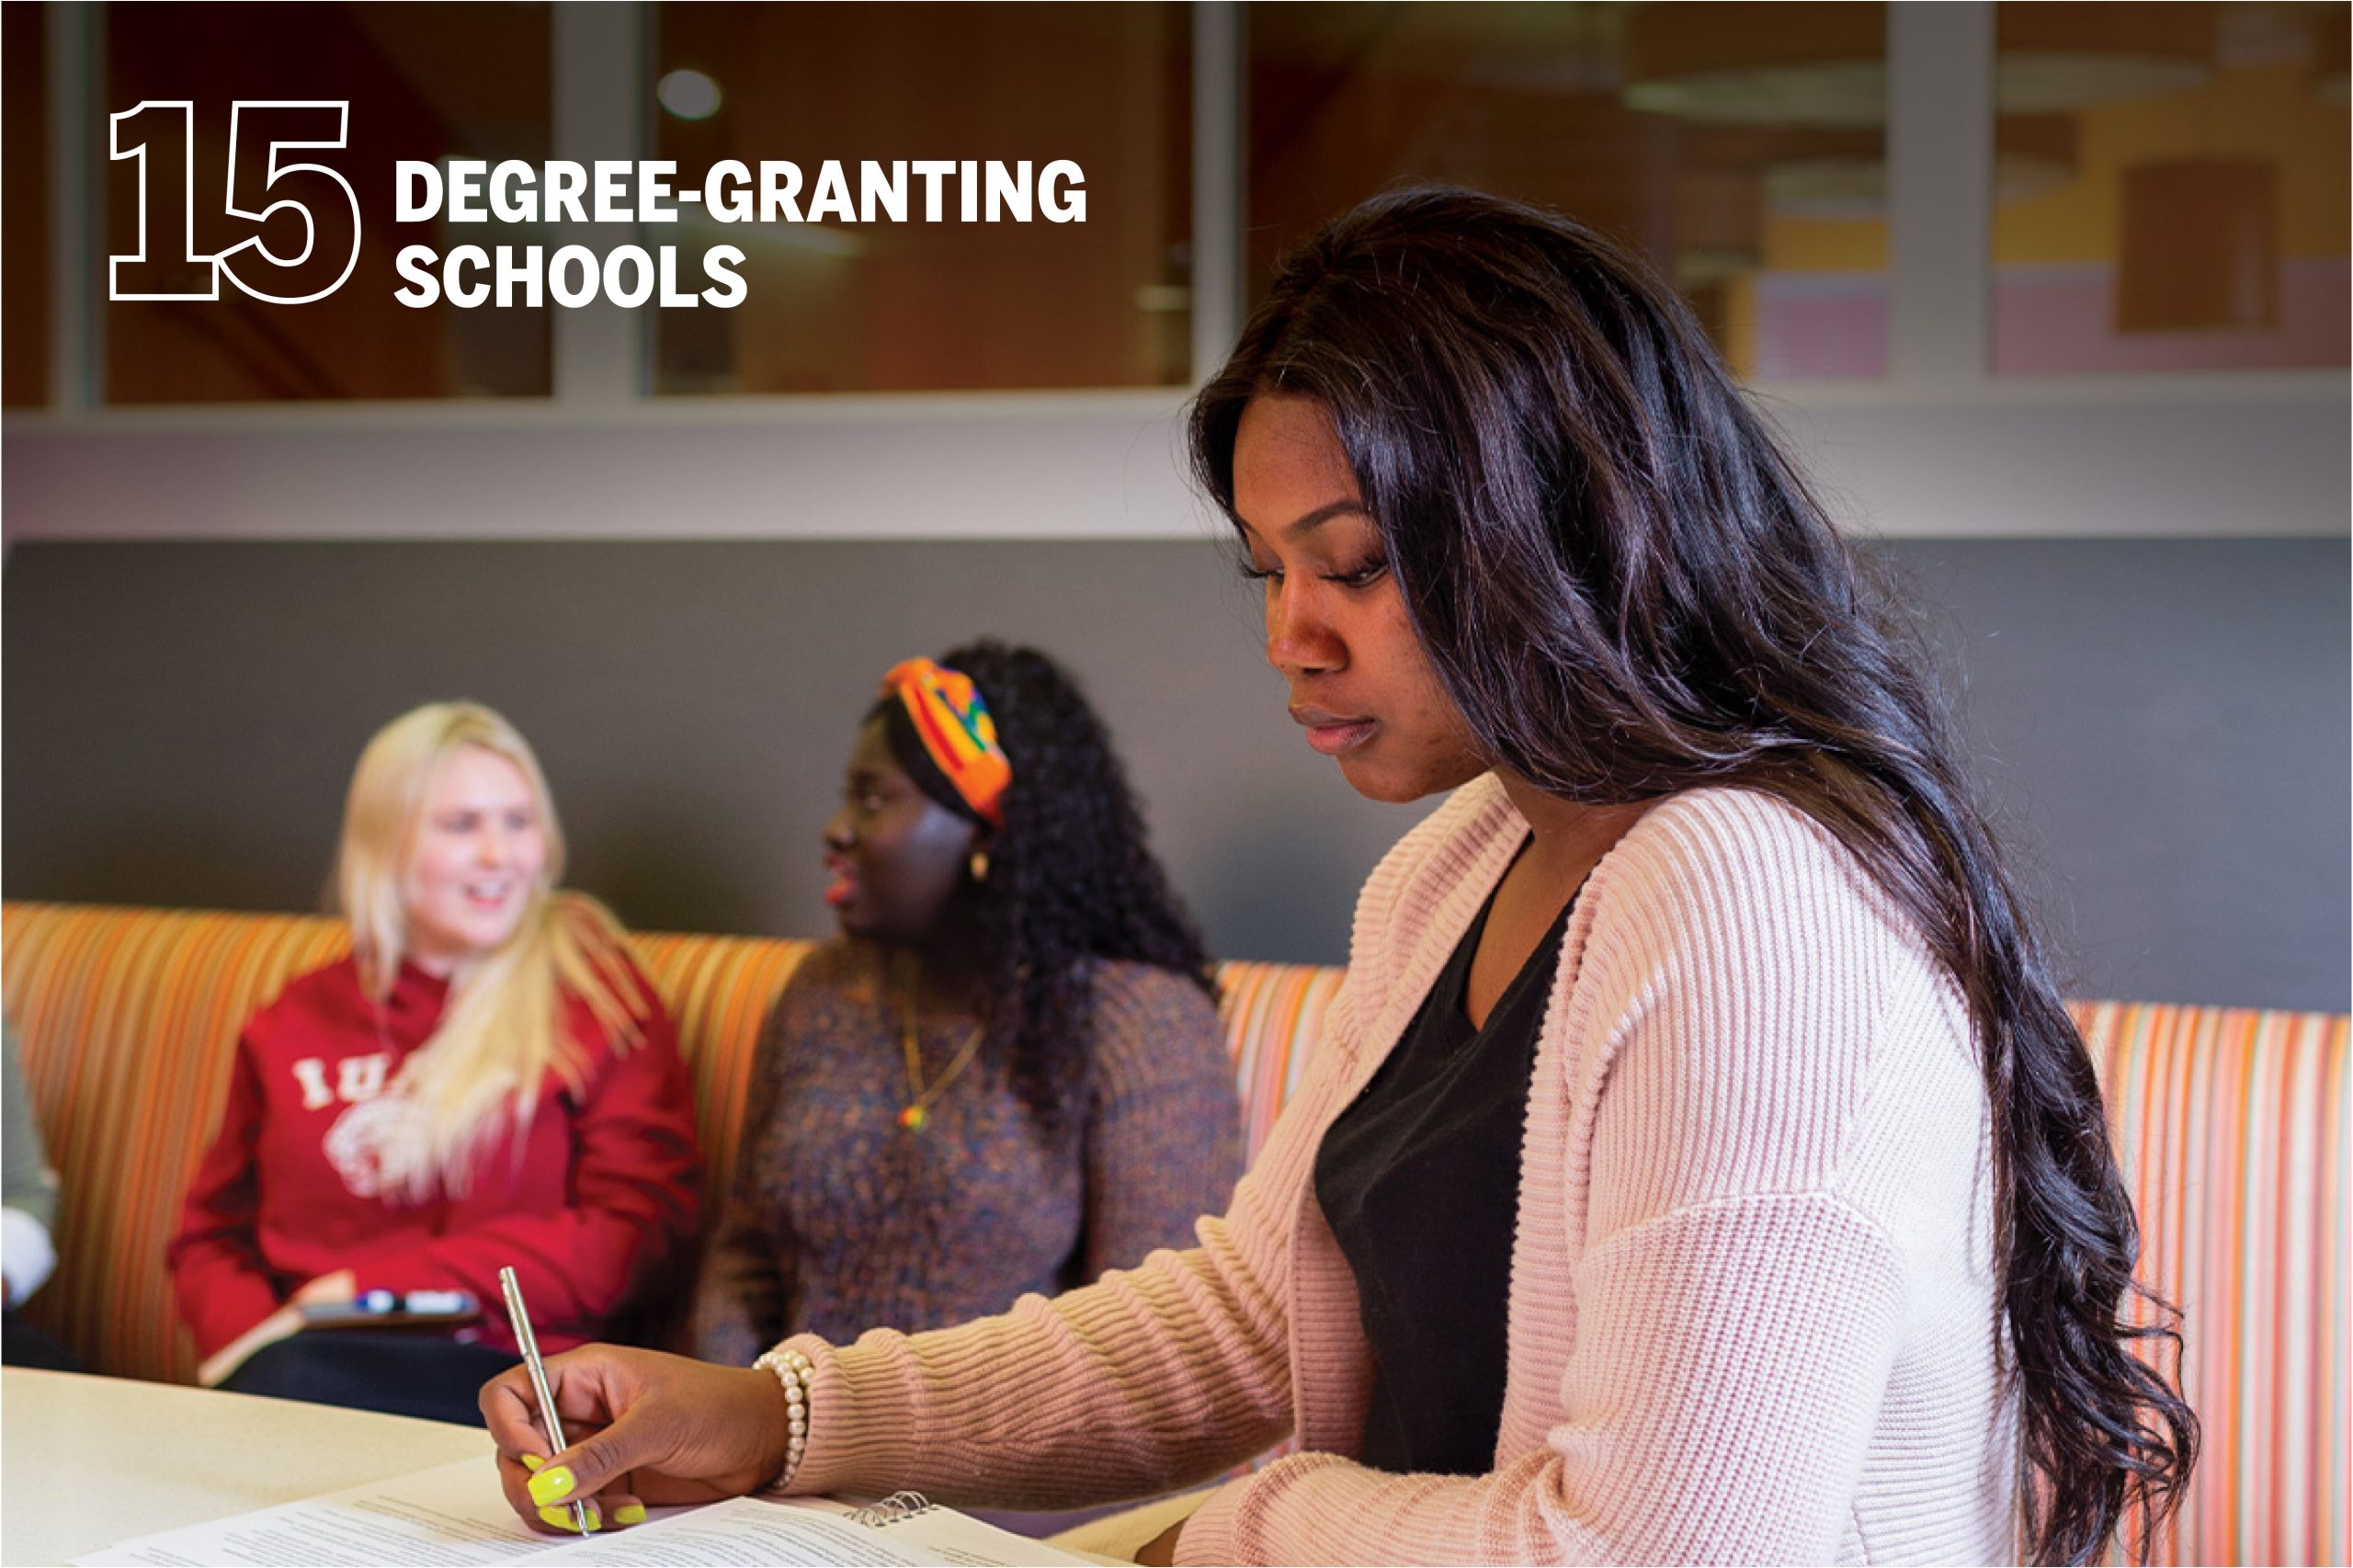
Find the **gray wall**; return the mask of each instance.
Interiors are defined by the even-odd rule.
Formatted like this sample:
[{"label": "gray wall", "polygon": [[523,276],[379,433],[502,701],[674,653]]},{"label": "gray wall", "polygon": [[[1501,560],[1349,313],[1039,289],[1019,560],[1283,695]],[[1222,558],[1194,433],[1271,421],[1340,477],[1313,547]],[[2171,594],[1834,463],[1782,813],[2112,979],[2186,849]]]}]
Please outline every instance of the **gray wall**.
[{"label": "gray wall", "polygon": [[1972,767],[2076,994],[2347,1010],[2353,917],[2353,626],[2348,626],[2348,547],[2344,540],[1928,542],[1887,546],[1947,669]]},{"label": "gray wall", "polygon": [[[1221,955],[1330,960],[1342,957],[1354,885],[1417,812],[1365,803],[1302,744],[1258,656],[1254,608],[1217,546],[1205,542],[74,543],[26,541],[10,549],[0,591],[0,891],[7,895],[265,909],[317,906],[348,767],[372,728],[418,700],[466,694],[504,710],[540,748],[574,843],[574,877],[641,927],[811,934],[825,930],[814,848],[852,724],[889,662],[984,631],[1043,645],[1076,667],[1115,728],[1165,858]],[[1914,592],[1957,693],[1973,763],[2080,994],[2339,1009],[2348,1007],[2348,553],[2344,540],[1915,541],[1880,547]]]}]

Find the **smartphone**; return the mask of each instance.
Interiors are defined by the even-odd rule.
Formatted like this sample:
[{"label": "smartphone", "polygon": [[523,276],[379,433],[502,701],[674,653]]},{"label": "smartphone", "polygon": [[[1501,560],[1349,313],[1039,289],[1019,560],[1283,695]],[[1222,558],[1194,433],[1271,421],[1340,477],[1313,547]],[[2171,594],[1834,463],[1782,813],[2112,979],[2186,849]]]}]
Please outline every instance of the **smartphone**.
[{"label": "smartphone", "polygon": [[306,1304],[301,1310],[305,1328],[387,1327],[419,1325],[451,1325],[470,1322],[481,1316],[478,1300],[470,1292],[460,1290],[419,1290],[401,1292],[380,1289],[365,1291],[350,1301]]}]

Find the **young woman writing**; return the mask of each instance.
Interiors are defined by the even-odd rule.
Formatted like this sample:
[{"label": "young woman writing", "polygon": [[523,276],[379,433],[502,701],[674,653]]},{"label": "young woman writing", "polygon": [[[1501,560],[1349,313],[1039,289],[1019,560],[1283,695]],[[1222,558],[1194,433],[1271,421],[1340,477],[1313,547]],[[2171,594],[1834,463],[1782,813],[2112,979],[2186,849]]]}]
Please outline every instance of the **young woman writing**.
[{"label": "young woman writing", "polygon": [[2094,1075],[1959,771],[1922,670],[1874,616],[1847,551],[1676,296],[1642,265],[1578,224],[1471,192],[1386,196],[1342,218],[1289,260],[1192,415],[1194,457],[1264,588],[1267,658],[1289,682],[1290,713],[1359,792],[1389,801],[1448,796],[1366,882],[1327,1035],[1265,1150],[1198,1247],[994,1318],[927,1335],[790,1339],[757,1377],[598,1346],[554,1365],[574,1446],[539,1469],[527,1389],[508,1375],[483,1390],[509,1496],[519,1510],[599,1488],[666,1499],[774,1484],[799,1493],[918,1487],[939,1500],[1037,1505],[1136,1495],[1210,1478],[1290,1430],[1305,1450],[1218,1487],[1144,1556],[1198,1562],[2086,1561],[2132,1516],[2168,1507],[2192,1462],[2196,1425],[2169,1384],[2132,1354],[2135,1221],[2116,1174]]}]

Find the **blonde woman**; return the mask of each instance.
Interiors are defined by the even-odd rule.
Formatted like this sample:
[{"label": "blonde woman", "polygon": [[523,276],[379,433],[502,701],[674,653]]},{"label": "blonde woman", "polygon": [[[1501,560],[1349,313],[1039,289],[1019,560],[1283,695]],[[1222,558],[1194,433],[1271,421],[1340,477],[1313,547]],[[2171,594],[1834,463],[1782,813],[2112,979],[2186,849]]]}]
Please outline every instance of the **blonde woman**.
[{"label": "blonde woman", "polygon": [[[614,1333],[617,1317],[667,1275],[695,1227],[698,1187],[690,1092],[667,1017],[608,913],[586,896],[557,892],[564,848],[546,783],[529,746],[502,717],[471,703],[424,706],[384,727],[363,752],[347,801],[337,885],[354,943],[350,956],[295,980],[243,1032],[220,1131],[197,1173],[168,1257],[180,1310],[205,1359],[200,1381],[236,1391],[476,1423],[474,1389],[516,1353],[498,1300],[498,1268],[516,1267],[544,1346],[551,1349]],[[443,1307],[398,1330],[365,1327],[369,1307]],[[305,1326],[324,1318],[354,1319],[330,1332]]]}]

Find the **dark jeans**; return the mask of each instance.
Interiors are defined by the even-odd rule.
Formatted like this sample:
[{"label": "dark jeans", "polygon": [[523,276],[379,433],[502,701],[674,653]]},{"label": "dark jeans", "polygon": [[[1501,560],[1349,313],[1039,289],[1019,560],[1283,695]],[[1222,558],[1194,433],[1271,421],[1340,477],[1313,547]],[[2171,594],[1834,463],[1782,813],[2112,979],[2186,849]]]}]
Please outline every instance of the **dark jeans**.
[{"label": "dark jeans", "polygon": [[310,1330],[272,1344],[256,1352],[219,1386],[232,1392],[361,1409],[477,1426],[483,1425],[476,1400],[481,1384],[517,1362],[511,1353],[437,1335],[346,1330]]},{"label": "dark jeans", "polygon": [[83,1369],[78,1358],[69,1349],[40,1329],[22,1320],[15,1311],[7,1311],[0,1328],[0,1361],[9,1366],[63,1371],[79,1371]]}]

